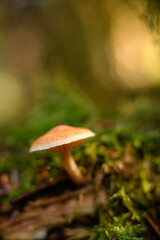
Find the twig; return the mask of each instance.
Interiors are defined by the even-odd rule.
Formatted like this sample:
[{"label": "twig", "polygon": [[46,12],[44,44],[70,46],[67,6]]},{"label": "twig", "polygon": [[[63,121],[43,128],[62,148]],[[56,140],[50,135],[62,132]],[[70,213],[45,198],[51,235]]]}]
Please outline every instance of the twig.
[{"label": "twig", "polygon": [[145,215],[147,216],[145,216],[148,222],[155,231],[160,238],[160,231],[159,227],[155,224],[151,217],[147,214]]}]

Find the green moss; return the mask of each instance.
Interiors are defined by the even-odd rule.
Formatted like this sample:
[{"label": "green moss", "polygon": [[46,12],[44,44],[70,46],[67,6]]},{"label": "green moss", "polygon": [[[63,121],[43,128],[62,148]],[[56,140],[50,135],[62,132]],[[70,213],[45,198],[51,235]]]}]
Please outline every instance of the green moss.
[{"label": "green moss", "polygon": [[96,239],[103,240],[114,240],[112,239],[121,240],[142,240],[144,239],[142,236],[145,229],[144,227],[140,225],[141,224],[131,226],[129,225],[114,224],[106,223],[106,226],[104,227],[97,227],[97,230],[95,227],[95,232],[93,233],[91,233],[91,237],[88,239],[92,240]]}]

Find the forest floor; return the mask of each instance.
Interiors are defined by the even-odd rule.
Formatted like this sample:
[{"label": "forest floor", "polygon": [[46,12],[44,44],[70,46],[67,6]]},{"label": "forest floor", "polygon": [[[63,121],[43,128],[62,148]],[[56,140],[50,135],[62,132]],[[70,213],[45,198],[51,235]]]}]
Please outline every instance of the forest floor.
[{"label": "forest floor", "polygon": [[[21,121],[8,131],[4,130],[0,138],[0,238],[12,240],[37,239],[53,240],[60,239],[76,240],[80,239],[99,240],[107,239],[111,240],[142,239],[160,239],[160,150],[159,146],[160,138],[160,116],[159,103],[156,99],[144,98],[137,98],[134,103],[125,105],[122,112],[111,117],[100,114],[85,95],[76,86],[71,89],[68,82],[46,90],[43,95],[37,97],[31,109]],[[30,143],[53,127],[60,124],[65,124],[73,126],[87,127],[95,132],[96,136],[83,143],[72,153],[84,176],[90,176],[90,180],[84,186],[77,186],[71,182],[64,169],[59,155],[46,152],[39,152],[30,154],[28,150]]]}]

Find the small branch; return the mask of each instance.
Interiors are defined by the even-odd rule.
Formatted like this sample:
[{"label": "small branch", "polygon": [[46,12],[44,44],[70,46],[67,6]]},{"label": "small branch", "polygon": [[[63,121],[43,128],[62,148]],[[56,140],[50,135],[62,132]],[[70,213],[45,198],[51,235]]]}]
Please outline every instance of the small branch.
[{"label": "small branch", "polygon": [[160,238],[160,231],[159,227],[155,224],[151,217],[147,214],[145,215],[147,216],[145,216],[148,222],[157,234]]}]

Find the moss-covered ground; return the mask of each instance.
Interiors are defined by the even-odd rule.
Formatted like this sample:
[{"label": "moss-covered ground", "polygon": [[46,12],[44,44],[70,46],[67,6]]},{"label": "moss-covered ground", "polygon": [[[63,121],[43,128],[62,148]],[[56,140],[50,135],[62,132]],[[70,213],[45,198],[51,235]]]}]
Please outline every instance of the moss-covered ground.
[{"label": "moss-covered ground", "polygon": [[58,81],[57,83],[44,90],[43,94],[37,97],[24,119],[17,123],[8,131],[4,131],[0,138],[0,175],[6,173],[9,178],[10,183],[12,186],[12,173],[15,169],[18,174],[18,186],[12,190],[5,196],[1,196],[1,206],[9,207],[9,203],[11,199],[33,190],[42,183],[48,183],[63,176],[64,172],[59,156],[44,152],[29,154],[29,146],[32,141],[43,134],[51,128],[60,124],[87,127],[96,132],[96,137],[85,142],[73,152],[75,158],[84,174],[88,171],[94,179],[95,172],[98,167],[102,167],[107,182],[106,189],[106,205],[100,208],[97,213],[98,223],[89,229],[90,240],[99,239],[99,240],[108,239],[120,240],[133,239],[158,239],[160,233],[158,227],[160,224],[160,179],[160,130],[159,126],[160,118],[159,102],[155,99],[146,98],[138,98],[131,103],[124,104],[122,108],[117,115],[110,117],[100,113],[97,110],[86,96],[77,86],[71,85],[67,82]]}]

